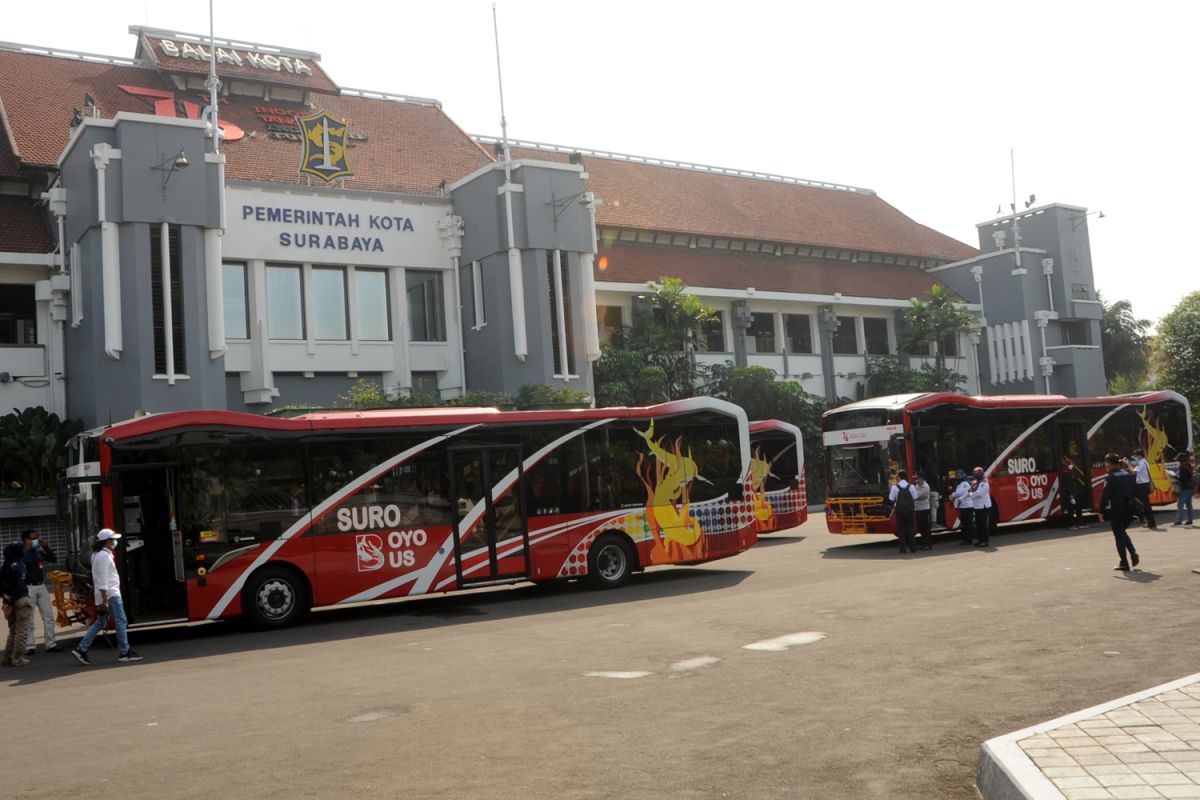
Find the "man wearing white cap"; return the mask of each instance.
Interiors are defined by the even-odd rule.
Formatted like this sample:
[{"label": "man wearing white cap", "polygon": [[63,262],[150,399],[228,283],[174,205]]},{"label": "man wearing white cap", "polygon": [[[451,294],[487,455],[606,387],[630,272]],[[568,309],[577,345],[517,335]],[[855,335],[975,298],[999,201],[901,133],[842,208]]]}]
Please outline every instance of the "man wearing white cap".
[{"label": "man wearing white cap", "polygon": [[127,633],[127,620],[120,591],[120,582],[113,551],[121,535],[106,527],[98,533],[94,544],[91,565],[97,616],[80,643],[71,653],[84,666],[91,664],[87,654],[97,634],[106,627],[110,610],[115,621],[118,644],[118,660],[122,662],[140,661],[143,657],[130,648]]}]

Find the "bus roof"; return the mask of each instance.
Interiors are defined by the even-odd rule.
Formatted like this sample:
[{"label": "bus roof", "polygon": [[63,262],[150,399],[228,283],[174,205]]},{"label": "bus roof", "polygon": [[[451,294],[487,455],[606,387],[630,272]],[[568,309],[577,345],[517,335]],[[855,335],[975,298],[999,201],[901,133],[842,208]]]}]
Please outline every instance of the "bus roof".
[{"label": "bus roof", "polygon": [[778,431],[790,433],[800,437],[802,433],[799,427],[791,423],[779,420],[771,419],[765,420],[751,421],[749,429],[752,434],[767,431]]},{"label": "bus roof", "polygon": [[712,397],[696,397],[643,407],[594,408],[521,411],[501,411],[494,408],[465,407],[410,408],[332,411],[317,412],[290,418],[279,418],[226,410],[195,410],[158,413],[120,422],[87,433],[93,435],[101,434],[115,442],[134,439],[179,428],[212,427],[252,429],[285,433],[302,433],[310,431],[458,425],[476,423],[527,423],[565,421],[587,421],[609,418],[636,418],[664,416],[693,411],[709,410],[745,420],[745,412],[738,406]]},{"label": "bus roof", "polygon": [[1044,394],[1016,395],[973,396],[945,392],[906,394],[878,397],[843,405],[825,412],[823,418],[849,412],[873,410],[906,410],[910,412],[919,411],[942,405],[956,405],[985,409],[1055,407],[1068,406],[1114,406],[1124,404],[1142,404],[1167,400],[1175,400],[1187,406],[1186,398],[1173,391],[1153,391],[1100,397],[1072,397]]}]

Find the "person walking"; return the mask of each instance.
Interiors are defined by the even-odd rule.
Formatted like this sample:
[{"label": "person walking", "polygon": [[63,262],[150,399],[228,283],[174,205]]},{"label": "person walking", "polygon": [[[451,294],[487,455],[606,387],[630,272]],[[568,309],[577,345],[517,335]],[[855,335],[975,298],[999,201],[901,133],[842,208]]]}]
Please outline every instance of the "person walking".
[{"label": "person walking", "polygon": [[[1172,527],[1193,527],[1193,517],[1194,469],[1188,453],[1181,453],[1178,458],[1177,488],[1177,515]],[[1186,523],[1185,520],[1185,508],[1186,510]]]},{"label": "person walking", "polygon": [[963,535],[960,545],[971,546],[974,542],[974,508],[973,501],[970,495],[971,483],[963,469],[956,469],[955,476],[958,482],[952,497],[952,505],[957,511]]},{"label": "person walking", "polygon": [[990,486],[983,468],[976,466],[973,471],[973,479],[971,483],[970,495],[974,510],[975,540],[975,547],[989,547],[992,501],[990,495]]},{"label": "person walking", "polygon": [[1082,521],[1082,513],[1079,502],[1077,473],[1082,474],[1069,456],[1064,454],[1059,464],[1058,482],[1059,496],[1062,513],[1068,524],[1068,530],[1076,530],[1083,526]]},{"label": "person walking", "polygon": [[96,637],[106,626],[110,612],[114,618],[118,643],[118,662],[140,661],[143,657],[130,648],[127,632],[127,620],[120,591],[120,582],[113,551],[121,535],[106,527],[99,532],[93,545],[93,553],[91,561],[92,575],[97,616],[72,654],[81,665],[90,666],[91,662],[87,655]]},{"label": "person walking", "polygon": [[5,651],[0,662],[3,666],[24,667],[31,662],[25,657],[26,645],[26,636],[32,616],[33,606],[28,593],[22,544],[14,541],[4,548],[2,565],[0,563],[0,599],[8,628]]},{"label": "person walking", "polygon": [[931,494],[930,487],[921,472],[917,472],[914,477],[914,487],[916,491],[916,497],[914,506],[916,527],[920,534],[920,541],[919,550],[928,551],[932,550],[931,533],[932,529],[931,506]]},{"label": "person walking", "polygon": [[917,496],[917,491],[907,480],[907,473],[904,469],[897,473],[898,482],[891,487],[888,499],[895,512],[899,541],[899,551],[902,555],[907,552],[917,553],[913,534],[915,507]]},{"label": "person walking", "polygon": [[28,623],[26,656],[35,654],[36,637],[35,622],[39,613],[42,620],[44,647],[45,652],[58,652],[62,649],[56,642],[55,628],[56,624],[52,596],[45,584],[45,568],[47,564],[53,564],[57,559],[52,549],[41,541],[37,531],[29,528],[22,533],[23,557],[26,569],[26,577],[30,598],[37,613],[31,615]]},{"label": "person walking", "polygon": [[1131,464],[1134,468],[1135,495],[1143,506],[1143,519],[1150,530],[1157,531],[1161,530],[1156,524],[1153,510],[1150,500],[1150,495],[1152,490],[1149,464],[1142,449],[1135,449],[1132,454],[1137,460]]},{"label": "person walking", "polygon": [[1135,505],[1136,493],[1134,477],[1125,468],[1119,455],[1111,453],[1104,458],[1108,472],[1100,503],[1101,518],[1109,520],[1120,561],[1113,569],[1126,572],[1139,564],[1140,558],[1128,534],[1127,529],[1134,516],[1130,506]]}]

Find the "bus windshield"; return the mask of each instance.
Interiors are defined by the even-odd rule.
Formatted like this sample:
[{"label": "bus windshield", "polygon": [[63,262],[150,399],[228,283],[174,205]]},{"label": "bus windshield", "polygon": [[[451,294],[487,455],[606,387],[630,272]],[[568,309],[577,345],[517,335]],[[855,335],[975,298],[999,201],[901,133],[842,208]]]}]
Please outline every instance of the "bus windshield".
[{"label": "bus windshield", "polygon": [[836,497],[883,494],[888,486],[889,469],[888,442],[871,442],[862,444],[827,447],[827,454],[829,495]]}]

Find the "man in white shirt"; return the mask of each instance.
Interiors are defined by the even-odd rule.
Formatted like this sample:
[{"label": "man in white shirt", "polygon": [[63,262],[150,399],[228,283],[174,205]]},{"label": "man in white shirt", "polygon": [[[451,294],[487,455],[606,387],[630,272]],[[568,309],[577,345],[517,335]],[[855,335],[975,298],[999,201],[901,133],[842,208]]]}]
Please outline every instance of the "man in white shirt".
[{"label": "man in white shirt", "polygon": [[970,495],[971,483],[963,469],[957,469],[955,475],[958,481],[952,497],[952,504],[957,511],[963,534],[963,538],[960,544],[966,546],[971,546],[974,542],[974,508],[973,501]]},{"label": "man in white shirt", "polygon": [[973,471],[973,478],[969,495],[971,499],[974,511],[975,535],[976,539],[975,546],[980,547],[989,547],[992,502],[990,496],[990,486],[983,467],[976,467]]},{"label": "man in white shirt", "polygon": [[1149,464],[1142,449],[1135,449],[1132,454],[1137,461],[1133,464],[1135,471],[1135,495],[1141,502],[1144,508],[1143,519],[1149,529],[1156,531],[1160,530],[1157,525],[1150,500],[1150,496],[1152,488]]},{"label": "man in white shirt", "polygon": [[105,629],[110,611],[115,621],[118,644],[118,662],[140,661],[143,657],[130,648],[127,633],[127,620],[120,591],[120,580],[113,551],[121,535],[106,527],[98,533],[93,548],[91,567],[97,616],[79,644],[71,653],[81,665],[87,666],[91,664],[87,654],[99,632]]},{"label": "man in white shirt", "polygon": [[918,495],[916,490],[907,480],[907,473],[904,469],[897,473],[898,482],[891,487],[888,498],[895,512],[897,523],[897,534],[900,540],[900,553],[917,552],[914,536],[915,512],[915,507]]}]

